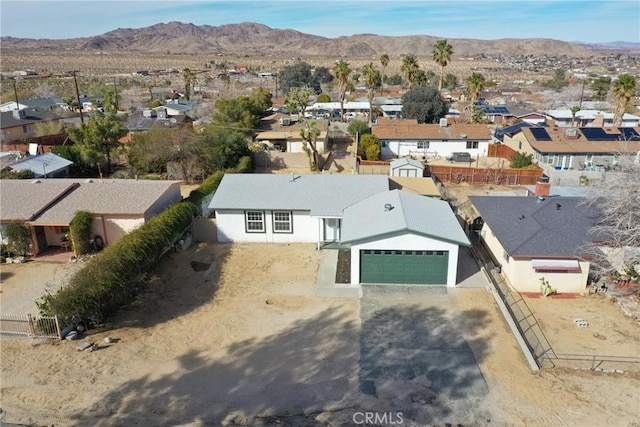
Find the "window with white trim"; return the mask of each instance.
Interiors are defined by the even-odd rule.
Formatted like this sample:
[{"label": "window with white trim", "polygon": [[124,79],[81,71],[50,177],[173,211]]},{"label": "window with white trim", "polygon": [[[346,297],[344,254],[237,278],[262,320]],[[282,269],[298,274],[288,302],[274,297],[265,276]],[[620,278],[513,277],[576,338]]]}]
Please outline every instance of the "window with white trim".
[{"label": "window with white trim", "polygon": [[261,233],[265,232],[264,212],[260,211],[245,211],[245,224],[247,233]]},{"label": "window with white trim", "polygon": [[555,159],[555,155],[553,154],[548,154],[547,157],[547,164],[553,164]]},{"label": "window with white trim", "polygon": [[417,141],[417,149],[429,149],[429,141]]},{"label": "window with white trim", "polygon": [[273,211],[273,233],[292,233],[292,216],[291,212],[283,211]]}]

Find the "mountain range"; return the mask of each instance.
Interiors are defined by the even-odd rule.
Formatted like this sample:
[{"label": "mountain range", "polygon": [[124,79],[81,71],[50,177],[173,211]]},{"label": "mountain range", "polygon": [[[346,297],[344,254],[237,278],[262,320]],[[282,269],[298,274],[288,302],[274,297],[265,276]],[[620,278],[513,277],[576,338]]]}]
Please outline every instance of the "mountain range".
[{"label": "mountain range", "polygon": [[[68,39],[34,39],[1,37],[2,50],[40,49],[47,50],[128,51],[159,53],[269,55],[279,57],[293,57],[324,56],[352,58],[376,58],[385,53],[395,55],[429,55],[438,37],[423,35],[401,36],[384,36],[372,34],[362,34],[332,38],[328,38],[288,29],[275,29],[259,23],[243,23],[218,26],[200,25],[169,21],[138,29],[120,28],[97,36]],[[448,39],[457,57],[468,57],[483,54],[517,55],[586,57],[610,51],[638,51],[639,44],[589,45],[542,38],[526,39],[509,38],[496,40]]]}]

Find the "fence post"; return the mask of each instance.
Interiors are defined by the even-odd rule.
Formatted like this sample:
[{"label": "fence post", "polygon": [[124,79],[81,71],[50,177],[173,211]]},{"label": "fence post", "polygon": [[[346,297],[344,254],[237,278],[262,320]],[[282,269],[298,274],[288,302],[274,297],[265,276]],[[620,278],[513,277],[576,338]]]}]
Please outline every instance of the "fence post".
[{"label": "fence post", "polygon": [[35,333],[35,329],[33,319],[31,313],[27,314],[29,328],[32,336],[36,335]]},{"label": "fence post", "polygon": [[63,338],[61,334],[61,331],[59,322],[59,318],[57,314],[54,317],[55,324],[57,333],[59,340],[62,340]]}]

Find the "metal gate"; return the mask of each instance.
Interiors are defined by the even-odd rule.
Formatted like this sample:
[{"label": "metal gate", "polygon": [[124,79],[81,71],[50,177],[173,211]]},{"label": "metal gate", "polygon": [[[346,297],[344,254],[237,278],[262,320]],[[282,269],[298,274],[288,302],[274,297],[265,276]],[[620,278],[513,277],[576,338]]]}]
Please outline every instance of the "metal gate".
[{"label": "metal gate", "polygon": [[58,317],[39,317],[28,314],[24,315],[8,314],[3,314],[0,314],[0,333],[2,334],[27,336],[35,338],[50,338],[61,339],[61,331]]}]

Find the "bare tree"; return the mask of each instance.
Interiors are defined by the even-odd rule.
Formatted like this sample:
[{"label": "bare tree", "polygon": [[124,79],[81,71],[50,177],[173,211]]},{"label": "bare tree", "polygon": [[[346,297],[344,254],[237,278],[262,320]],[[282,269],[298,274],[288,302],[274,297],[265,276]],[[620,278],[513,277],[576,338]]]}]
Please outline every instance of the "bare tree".
[{"label": "bare tree", "polygon": [[620,160],[616,167],[615,171],[607,172],[603,179],[596,184],[585,201],[585,206],[596,208],[600,215],[599,221],[590,231],[590,238],[604,243],[596,243],[585,249],[585,257],[590,259],[593,272],[599,275],[606,275],[631,271],[635,270],[636,276],[640,271],[640,150],[636,156],[630,155],[630,144],[639,145],[629,141],[620,155]]}]

